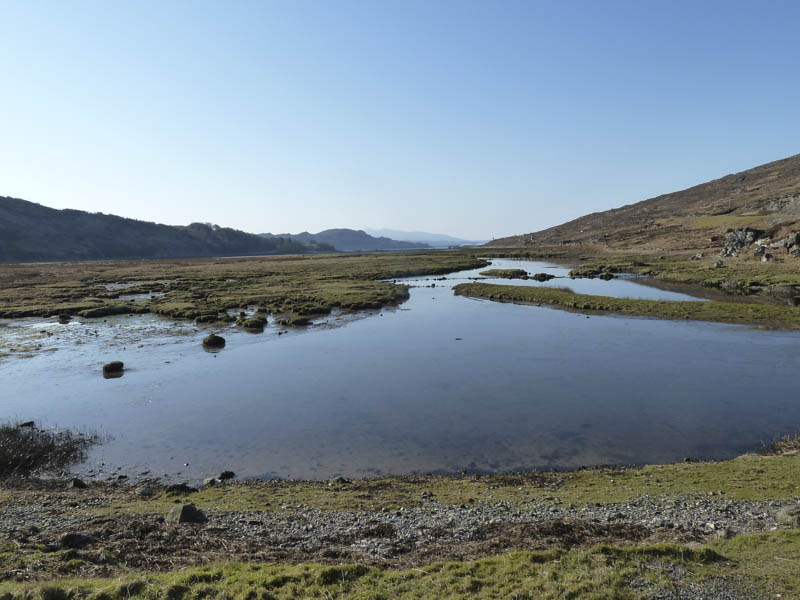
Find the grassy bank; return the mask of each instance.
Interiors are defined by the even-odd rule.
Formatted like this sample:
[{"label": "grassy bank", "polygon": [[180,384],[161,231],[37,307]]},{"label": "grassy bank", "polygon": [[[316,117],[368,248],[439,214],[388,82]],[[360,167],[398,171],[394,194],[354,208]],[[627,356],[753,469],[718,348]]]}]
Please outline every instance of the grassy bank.
[{"label": "grassy bank", "polygon": [[[121,578],[59,581],[43,585],[7,585],[1,599],[39,598],[43,600],[140,598],[147,599],[251,598],[258,599],[321,598],[385,599],[498,598],[537,599],[575,598],[638,598],[659,591],[668,592],[683,584],[721,577],[745,577],[750,581],[787,594],[797,591],[795,574],[800,565],[798,554],[783,556],[800,546],[800,535],[795,531],[756,536],[697,549],[668,545],[633,548],[601,546],[579,551],[518,552],[470,562],[447,562],[406,570],[381,570],[355,564],[327,566],[313,564],[296,566],[265,564],[229,563],[160,574],[133,573]],[[786,558],[782,563],[774,558]]]},{"label": "grassy bank", "polygon": [[[736,296],[761,296],[781,302],[800,302],[800,258],[794,257],[763,263],[759,258],[743,253],[740,257],[719,258],[717,249],[688,250],[683,252],[671,251],[631,252],[596,246],[559,246],[522,249],[490,249],[481,255],[502,258],[520,258],[549,261],[571,265],[583,271],[601,271],[605,268],[614,273],[629,273],[646,275],[653,280],[670,283],[694,285]],[[723,267],[715,266],[721,259]]]},{"label": "grassy bank", "polygon": [[466,283],[455,286],[454,293],[458,295],[487,299],[495,301],[533,303],[583,313],[613,313],[631,316],[749,324],[773,328],[800,329],[800,308],[787,306],[737,302],[665,301],[617,298],[574,293],[567,290],[542,287],[497,285],[481,283]]},{"label": "grassy bank", "polygon": [[269,313],[302,315],[326,314],[333,308],[354,310],[375,308],[399,302],[408,297],[408,287],[383,280],[420,275],[431,275],[486,266],[486,262],[467,253],[443,252],[423,252],[244,258],[199,259],[0,265],[0,317],[13,318],[36,316],[75,315],[88,318],[131,313],[154,313],[176,318],[199,319],[204,323],[230,319],[227,312],[255,305]]}]

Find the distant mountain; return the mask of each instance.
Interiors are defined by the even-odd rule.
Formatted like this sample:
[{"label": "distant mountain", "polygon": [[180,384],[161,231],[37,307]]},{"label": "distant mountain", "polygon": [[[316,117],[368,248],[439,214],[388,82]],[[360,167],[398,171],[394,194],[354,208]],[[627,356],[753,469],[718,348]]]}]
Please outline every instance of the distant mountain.
[{"label": "distant mountain", "polygon": [[313,234],[306,232],[295,234],[278,234],[264,233],[259,235],[269,239],[277,237],[286,238],[307,244],[312,243],[318,243],[329,244],[339,251],[364,251],[397,250],[420,248],[428,248],[428,244],[417,242],[396,241],[387,237],[373,237],[362,230],[344,229],[329,229]]},{"label": "distant mountain", "polygon": [[449,235],[424,232],[420,231],[404,231],[403,230],[385,229],[364,229],[369,234],[375,236],[384,236],[396,240],[417,243],[424,243],[434,247],[440,247],[482,244],[489,240],[469,240],[457,238]]},{"label": "distant mountain", "polygon": [[[0,262],[8,263],[19,262],[146,258],[168,258],[303,253],[313,249],[293,240],[277,238],[265,239],[256,235],[214,225],[195,223],[188,226],[170,226],[109,215],[68,209],[58,210],[16,198],[0,197]],[[332,249],[324,247],[314,249]]]},{"label": "distant mountain", "polygon": [[487,245],[493,247],[529,247],[553,245],[594,245],[612,248],[644,250],[718,248],[723,246],[726,230],[748,227],[767,237],[778,239],[797,229],[800,218],[800,154],[685,189],[607,211],[589,214],[569,222],[537,232],[494,240]]}]

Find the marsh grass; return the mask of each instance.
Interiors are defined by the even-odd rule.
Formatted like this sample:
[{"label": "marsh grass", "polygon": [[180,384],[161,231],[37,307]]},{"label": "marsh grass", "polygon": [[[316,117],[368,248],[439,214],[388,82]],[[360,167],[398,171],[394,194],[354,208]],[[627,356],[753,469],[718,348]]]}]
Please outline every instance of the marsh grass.
[{"label": "marsh grass", "polygon": [[101,442],[97,434],[76,433],[69,430],[55,431],[47,431],[31,426],[23,426],[17,423],[0,425],[0,477],[23,476],[62,469],[86,458],[86,453],[91,446]]},{"label": "marsh grass", "polygon": [[800,307],[734,302],[670,301],[621,298],[573,293],[554,288],[540,287],[499,285],[482,283],[464,283],[454,287],[454,294],[505,302],[533,303],[581,313],[615,313],[624,315],[672,319],[736,323],[788,329],[800,329]]},{"label": "marsh grass", "polygon": [[775,438],[768,442],[764,442],[760,453],[763,455],[779,455],[791,453],[796,453],[800,452],[800,429],[793,434],[789,434]]}]

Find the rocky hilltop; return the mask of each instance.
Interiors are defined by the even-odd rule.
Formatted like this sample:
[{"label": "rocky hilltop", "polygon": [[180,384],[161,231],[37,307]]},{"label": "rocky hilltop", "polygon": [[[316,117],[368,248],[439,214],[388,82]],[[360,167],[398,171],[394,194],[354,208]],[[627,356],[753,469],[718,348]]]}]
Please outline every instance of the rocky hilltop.
[{"label": "rocky hilltop", "polygon": [[101,213],[92,213],[70,209],[58,210],[16,198],[0,197],[0,263],[143,258],[175,258],[300,253],[316,249],[332,250],[330,247],[312,247],[296,241],[283,238],[266,239],[256,235],[214,225],[196,223],[186,226],[171,226],[125,218]]},{"label": "rocky hilltop", "polygon": [[792,247],[790,236],[800,228],[800,154],[686,189],[607,211],[590,214],[555,227],[532,233],[493,240],[487,247],[519,247],[588,245],[623,251],[700,250],[706,249],[729,254],[762,240],[758,246],[776,244],[788,250]]}]

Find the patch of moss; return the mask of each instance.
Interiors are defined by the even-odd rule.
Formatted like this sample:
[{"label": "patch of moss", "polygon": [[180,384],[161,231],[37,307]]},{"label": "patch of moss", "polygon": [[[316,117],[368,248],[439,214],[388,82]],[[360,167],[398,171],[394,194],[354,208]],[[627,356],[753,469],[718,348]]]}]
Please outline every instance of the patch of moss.
[{"label": "patch of moss", "polygon": [[522,269],[490,269],[480,272],[479,274],[486,277],[514,279],[528,279],[528,273]]}]

